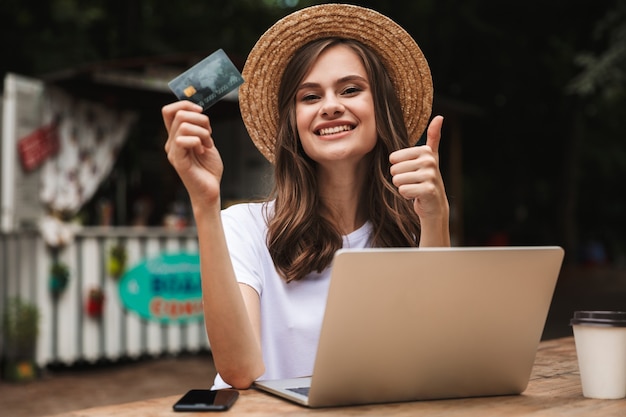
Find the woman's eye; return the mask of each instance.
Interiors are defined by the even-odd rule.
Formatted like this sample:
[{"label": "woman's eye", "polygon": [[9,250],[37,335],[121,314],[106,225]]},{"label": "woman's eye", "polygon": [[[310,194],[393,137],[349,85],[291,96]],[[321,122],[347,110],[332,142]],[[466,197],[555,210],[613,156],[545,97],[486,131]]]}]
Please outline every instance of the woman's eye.
[{"label": "woman's eye", "polygon": [[362,91],[359,87],[353,86],[351,86],[344,89],[343,94],[347,95],[351,95],[356,94],[361,91]]},{"label": "woman's eye", "polygon": [[320,97],[314,94],[305,94],[301,97],[301,101],[306,102],[313,101],[319,98]]}]

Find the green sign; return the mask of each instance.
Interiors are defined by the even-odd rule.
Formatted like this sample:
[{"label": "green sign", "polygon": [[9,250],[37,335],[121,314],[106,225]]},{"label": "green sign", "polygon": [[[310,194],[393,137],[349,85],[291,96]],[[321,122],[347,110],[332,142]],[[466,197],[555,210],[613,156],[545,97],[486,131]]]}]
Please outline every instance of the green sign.
[{"label": "green sign", "polygon": [[129,310],[135,312],[145,319],[157,321],[162,323],[177,322],[177,323],[203,319],[199,254],[174,253],[172,254],[163,254],[146,260],[129,269],[120,279],[119,291],[122,304]]}]

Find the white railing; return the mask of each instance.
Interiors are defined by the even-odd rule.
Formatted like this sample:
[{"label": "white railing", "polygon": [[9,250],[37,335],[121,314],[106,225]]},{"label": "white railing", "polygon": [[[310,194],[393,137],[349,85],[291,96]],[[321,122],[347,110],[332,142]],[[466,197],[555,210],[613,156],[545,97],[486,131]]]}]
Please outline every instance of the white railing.
[{"label": "white railing", "polygon": [[[209,346],[202,320],[189,323],[164,324],[144,319],[122,307],[118,293],[118,280],[108,275],[106,264],[110,247],[121,242],[127,250],[127,266],[131,267],[147,258],[169,252],[197,252],[196,230],[174,231],[158,228],[84,228],[76,234],[74,241],[58,253],[58,260],[69,266],[70,276],[68,285],[58,297],[52,296],[49,287],[49,270],[54,258],[37,232],[25,231],[0,235],[0,313],[10,297],[18,296],[37,305],[40,313],[40,328],[36,350],[36,360],[39,366],[69,365],[102,361],[114,361],[167,354],[207,351]],[[94,287],[104,288],[105,300],[103,313],[101,319],[95,319],[84,313],[87,293]]]}]

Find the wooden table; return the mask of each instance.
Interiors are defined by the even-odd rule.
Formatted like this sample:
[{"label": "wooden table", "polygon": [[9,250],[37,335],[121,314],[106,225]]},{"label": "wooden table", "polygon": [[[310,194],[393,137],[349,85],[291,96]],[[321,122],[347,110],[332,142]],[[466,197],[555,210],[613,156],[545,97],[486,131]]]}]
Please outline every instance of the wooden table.
[{"label": "wooden table", "polygon": [[[573,337],[543,341],[539,346],[530,382],[523,395],[450,400],[428,401],[317,409],[308,409],[252,389],[240,392],[240,397],[231,410],[223,414],[227,416],[299,416],[309,415],[340,416],[389,416],[393,417],[440,416],[486,417],[491,416],[547,416],[626,416],[626,400],[599,400],[583,398]],[[207,416],[211,413],[177,413],[172,410],[172,405],[180,396],[173,396],[110,406],[87,409],[62,414],[66,417],[158,417],[165,416],[174,417]]]}]

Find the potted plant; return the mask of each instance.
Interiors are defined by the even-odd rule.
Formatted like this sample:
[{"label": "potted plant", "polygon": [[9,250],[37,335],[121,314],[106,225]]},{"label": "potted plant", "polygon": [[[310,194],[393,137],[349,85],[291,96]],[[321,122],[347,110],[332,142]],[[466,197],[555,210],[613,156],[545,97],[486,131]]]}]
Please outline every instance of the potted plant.
[{"label": "potted plant", "polygon": [[55,261],[51,266],[50,271],[49,284],[49,288],[51,292],[55,297],[62,293],[67,286],[69,279],[69,269],[67,265],[59,261]]},{"label": "potted plant", "polygon": [[85,306],[86,313],[90,318],[98,319],[102,317],[105,296],[104,295],[104,291],[99,287],[95,287],[91,289],[90,288],[87,298]]},{"label": "potted plant", "polygon": [[35,361],[36,346],[39,329],[39,321],[40,317],[38,308],[33,304],[26,301],[19,297],[16,297],[8,300],[3,312],[3,337],[6,349],[3,370],[4,378],[11,381],[25,381],[34,379],[37,374],[37,369]]},{"label": "potted plant", "polygon": [[125,246],[121,244],[116,244],[111,247],[109,251],[108,264],[108,271],[110,276],[116,279],[120,277],[124,273],[126,266],[127,256],[127,252]]}]

